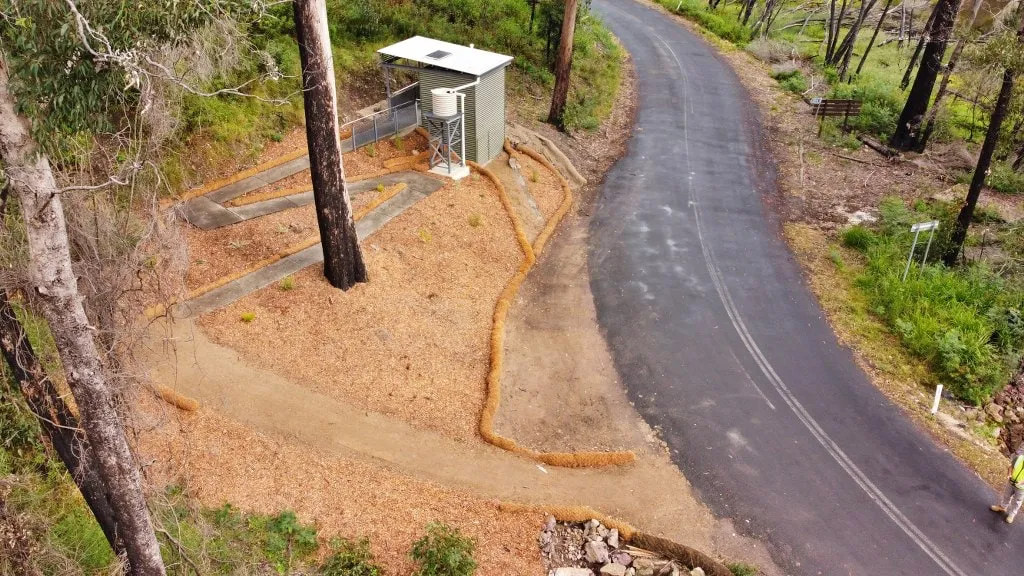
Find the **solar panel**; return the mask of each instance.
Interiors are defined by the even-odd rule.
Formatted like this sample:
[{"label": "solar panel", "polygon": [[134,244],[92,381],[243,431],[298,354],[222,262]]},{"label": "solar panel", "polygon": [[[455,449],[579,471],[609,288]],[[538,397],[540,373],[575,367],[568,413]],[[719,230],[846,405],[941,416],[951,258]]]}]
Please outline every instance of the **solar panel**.
[{"label": "solar panel", "polygon": [[437,50],[428,54],[427,53],[427,57],[432,59],[439,60],[451,55],[451,53],[446,51],[441,50]]}]

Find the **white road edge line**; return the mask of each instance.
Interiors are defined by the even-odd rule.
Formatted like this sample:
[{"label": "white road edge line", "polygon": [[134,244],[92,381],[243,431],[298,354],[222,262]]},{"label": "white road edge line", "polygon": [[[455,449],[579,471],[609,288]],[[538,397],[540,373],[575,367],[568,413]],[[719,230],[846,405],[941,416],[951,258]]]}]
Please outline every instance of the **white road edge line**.
[{"label": "white road edge line", "polygon": [[[724,283],[710,246],[705,242],[700,216],[700,201],[697,189],[688,177],[687,184],[691,198],[699,242],[714,286],[731,322],[746,348],[763,373],[789,407],[820,444],[861,488],[882,510],[899,527],[949,576],[967,576],[919,529],[914,525],[856,465],[839,447],[818,424],[791,392],[765,357],[749,332]],[[660,41],[671,55],[682,75],[685,87],[689,84],[681,62],[671,46],[655,31],[649,30]],[[686,171],[691,171],[689,156],[687,112],[683,106],[683,137],[686,154]]]}]

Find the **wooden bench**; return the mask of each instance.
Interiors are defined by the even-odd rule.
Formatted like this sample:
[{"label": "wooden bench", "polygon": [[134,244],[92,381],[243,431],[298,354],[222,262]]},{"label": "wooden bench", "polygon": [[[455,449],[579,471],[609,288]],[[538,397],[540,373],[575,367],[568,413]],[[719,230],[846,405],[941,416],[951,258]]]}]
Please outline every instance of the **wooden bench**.
[{"label": "wooden bench", "polygon": [[862,101],[847,99],[831,99],[815,98],[808,101],[813,115],[820,120],[818,136],[821,136],[824,117],[843,117],[843,129],[848,130],[848,118],[852,116],[857,116],[861,113],[862,105]]}]

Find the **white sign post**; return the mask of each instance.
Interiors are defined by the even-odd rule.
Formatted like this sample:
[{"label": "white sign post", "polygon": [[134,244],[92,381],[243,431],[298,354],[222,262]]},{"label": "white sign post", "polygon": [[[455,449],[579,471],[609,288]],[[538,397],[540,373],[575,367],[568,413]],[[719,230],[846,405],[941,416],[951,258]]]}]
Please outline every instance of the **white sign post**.
[{"label": "white sign post", "polygon": [[939,405],[943,388],[943,384],[939,384],[936,389],[933,405],[931,411],[932,414],[936,414],[938,410]]},{"label": "white sign post", "polygon": [[914,237],[903,276],[901,281],[905,281],[911,265],[918,240],[920,232],[925,231],[931,231],[922,261],[921,268],[923,269],[927,260],[928,255],[935,231],[940,224],[937,219],[932,221],[913,224],[910,231],[914,233]]}]

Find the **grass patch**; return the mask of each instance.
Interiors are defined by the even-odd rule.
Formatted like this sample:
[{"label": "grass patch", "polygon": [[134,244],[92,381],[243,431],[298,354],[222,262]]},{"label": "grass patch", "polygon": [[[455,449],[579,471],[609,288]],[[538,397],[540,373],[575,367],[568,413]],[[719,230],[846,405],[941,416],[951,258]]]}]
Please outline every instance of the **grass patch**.
[{"label": "grass patch", "polygon": [[481,215],[477,213],[475,213],[468,216],[468,224],[473,227],[477,227],[483,224],[483,219]]},{"label": "grass patch", "polygon": [[987,179],[987,185],[996,191],[1008,194],[1017,194],[1024,191],[1024,174],[1016,173],[1009,164],[1002,162],[995,162],[991,167],[991,171]]},{"label": "grass patch", "polygon": [[728,563],[726,566],[734,576],[755,576],[759,573],[757,567],[746,563],[739,562],[735,563]]},{"label": "grass patch", "polygon": [[250,323],[255,320],[256,316],[256,312],[244,312],[240,314],[240,320],[245,323]]},{"label": "grass patch", "polygon": [[292,291],[295,287],[295,280],[293,276],[287,276],[280,281],[278,285],[281,291]]},{"label": "grass patch", "polygon": [[695,21],[712,33],[722,39],[740,46],[744,45],[752,39],[752,31],[743,25],[736,17],[735,10],[730,10],[730,6],[722,6],[716,12],[709,9],[707,3],[700,0],[657,0],[661,5],[674,13],[682,15]]},{"label": "grass patch", "polygon": [[323,576],[378,576],[382,575],[382,569],[376,565],[367,540],[353,541],[346,539],[336,539],[331,542],[331,553],[319,568],[319,573]]}]

